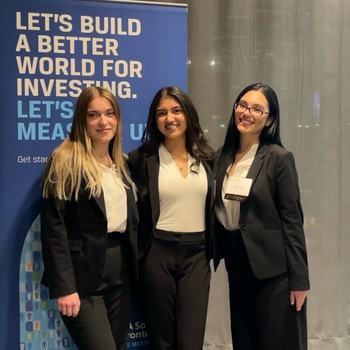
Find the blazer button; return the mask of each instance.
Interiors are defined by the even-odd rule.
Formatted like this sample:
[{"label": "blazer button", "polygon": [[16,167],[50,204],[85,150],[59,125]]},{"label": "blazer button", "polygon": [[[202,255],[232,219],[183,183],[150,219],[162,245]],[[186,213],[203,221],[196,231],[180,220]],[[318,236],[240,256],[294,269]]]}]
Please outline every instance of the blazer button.
[{"label": "blazer button", "polygon": [[240,227],[242,230],[246,230],[246,227],[245,223],[241,223],[240,226]]}]

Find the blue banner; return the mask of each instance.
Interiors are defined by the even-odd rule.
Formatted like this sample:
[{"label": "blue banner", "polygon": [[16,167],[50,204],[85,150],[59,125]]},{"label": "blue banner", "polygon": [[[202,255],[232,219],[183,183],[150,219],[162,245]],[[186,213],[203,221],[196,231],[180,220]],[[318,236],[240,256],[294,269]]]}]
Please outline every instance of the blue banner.
[{"label": "blue banner", "polygon": [[[0,130],[1,162],[0,183],[2,194],[0,201],[0,267],[3,286],[0,290],[0,349],[15,349],[19,346],[21,350],[52,349],[76,349],[60,320],[54,301],[49,301],[47,291],[40,283],[42,264],[40,240],[40,177],[49,154],[69,134],[76,98],[85,87],[98,85],[104,86],[113,91],[121,105],[123,125],[123,146],[126,153],[139,145],[151,101],[155,93],[163,86],[176,85],[186,90],[187,74],[187,7],[110,2],[63,1],[15,1],[3,0],[0,4],[0,17],[1,23],[0,42],[1,52],[0,88],[1,94],[0,117],[3,122]],[[128,349],[147,348],[145,325],[135,314],[130,323]]]}]

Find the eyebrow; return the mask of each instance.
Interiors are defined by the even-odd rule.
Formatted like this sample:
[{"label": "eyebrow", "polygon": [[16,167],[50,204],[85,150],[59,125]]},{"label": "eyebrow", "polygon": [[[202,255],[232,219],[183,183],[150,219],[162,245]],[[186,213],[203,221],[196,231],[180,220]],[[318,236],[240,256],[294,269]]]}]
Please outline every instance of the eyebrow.
[{"label": "eyebrow", "polygon": [[[251,106],[251,107],[255,106],[253,107],[259,107],[263,109],[266,109],[266,107],[262,105],[257,103],[253,103]],[[240,103],[244,102],[247,106],[248,105],[247,101],[243,100],[240,100],[239,103]]]},{"label": "eyebrow", "polygon": [[[95,109],[89,109],[86,111],[91,112],[99,112],[99,110]],[[104,111],[114,111],[114,108],[109,108]]]},{"label": "eyebrow", "polygon": [[[171,107],[170,110],[177,108],[182,108],[181,105],[178,105]],[[167,110],[166,108],[157,108],[156,111],[160,111]]]}]

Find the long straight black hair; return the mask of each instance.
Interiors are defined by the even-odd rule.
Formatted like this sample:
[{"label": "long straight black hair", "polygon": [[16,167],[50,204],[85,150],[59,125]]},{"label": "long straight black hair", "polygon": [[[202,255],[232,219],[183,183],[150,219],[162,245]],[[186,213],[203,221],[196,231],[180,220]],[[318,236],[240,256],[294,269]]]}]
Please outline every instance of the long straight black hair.
[{"label": "long straight black hair", "polygon": [[[235,122],[235,109],[233,108],[226,135],[223,147],[218,152],[214,165],[214,174],[216,182],[216,206],[223,209],[222,190],[224,179],[227,174],[227,170],[234,160],[239,147],[240,137],[240,133]],[[280,137],[280,114],[278,98],[274,90],[266,84],[256,83],[245,88],[238,96],[234,104],[238,103],[245,94],[253,90],[262,92],[268,101],[269,107],[269,117],[272,118],[272,122],[267,126],[264,127],[260,135],[260,143],[271,144],[277,144],[283,147]]]},{"label": "long straight black hair", "polygon": [[156,93],[150,106],[147,124],[142,137],[142,151],[147,154],[153,154],[157,152],[161,144],[164,140],[164,135],[159,130],[157,126],[157,119],[156,115],[157,109],[161,101],[165,98],[173,98],[180,104],[186,119],[187,124],[186,135],[186,150],[195,160],[194,164],[191,165],[191,171],[196,172],[192,166],[198,167],[200,161],[207,161],[212,162],[214,157],[214,150],[208,145],[208,141],[204,134],[200,125],[198,113],[187,93],[175,86],[169,86],[161,89]]}]

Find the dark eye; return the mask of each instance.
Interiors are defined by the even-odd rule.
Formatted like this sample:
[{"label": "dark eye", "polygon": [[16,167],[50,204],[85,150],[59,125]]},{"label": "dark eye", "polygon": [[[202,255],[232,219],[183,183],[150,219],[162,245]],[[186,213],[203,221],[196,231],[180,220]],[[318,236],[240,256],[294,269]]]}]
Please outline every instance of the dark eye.
[{"label": "dark eye", "polygon": [[252,111],[258,113],[262,113],[263,111],[261,108],[257,107],[252,107]]},{"label": "dark eye", "polygon": [[174,113],[178,114],[181,113],[182,113],[182,109],[180,108],[176,108],[174,111]]},{"label": "dark eye", "polygon": [[165,111],[157,111],[156,114],[157,117],[160,117],[165,115],[166,114]]},{"label": "dark eye", "polygon": [[97,114],[95,113],[89,113],[88,116],[89,118],[93,118],[97,117]]},{"label": "dark eye", "polygon": [[238,105],[238,106],[242,108],[246,108],[249,106],[247,104],[243,102],[239,102]]},{"label": "dark eye", "polygon": [[114,116],[115,112],[114,114],[114,111],[110,111],[106,114],[111,117]]}]

